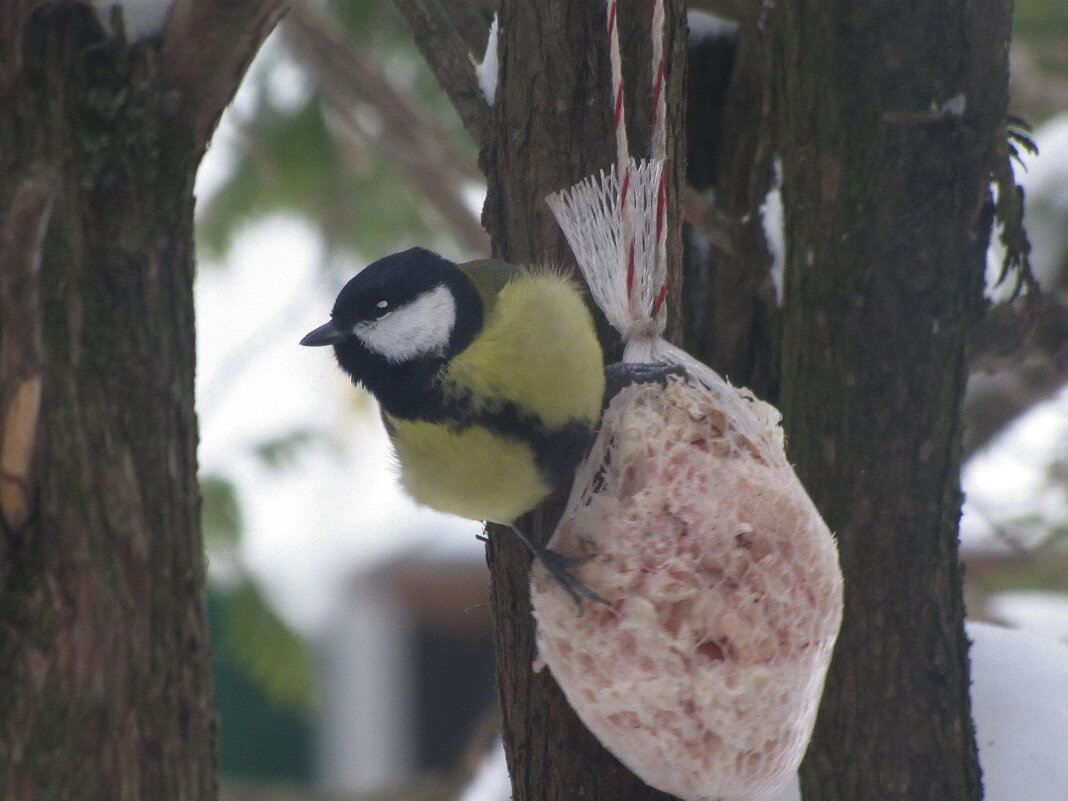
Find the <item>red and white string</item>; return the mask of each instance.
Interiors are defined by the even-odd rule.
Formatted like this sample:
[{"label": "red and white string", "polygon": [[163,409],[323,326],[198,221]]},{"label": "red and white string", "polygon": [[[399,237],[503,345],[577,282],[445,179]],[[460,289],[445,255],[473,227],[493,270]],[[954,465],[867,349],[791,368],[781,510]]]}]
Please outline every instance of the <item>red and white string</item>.
[{"label": "red and white string", "polygon": [[612,101],[613,123],[616,145],[616,173],[620,182],[619,202],[618,206],[622,231],[623,257],[626,261],[626,286],[628,298],[633,305],[635,299],[633,294],[635,269],[634,220],[629,194],[631,179],[631,166],[626,128],[624,90],[618,29],[618,18],[619,0],[608,0],[607,13],[607,31],[609,43],[612,85]]},{"label": "red and white string", "polygon": [[[631,165],[626,129],[624,91],[618,30],[618,16],[619,0],[607,0],[607,30],[609,42],[612,84],[612,106],[616,148],[616,167],[620,182],[619,211],[621,217],[623,256],[626,260],[626,288],[633,310],[638,312],[641,300],[635,292],[635,250],[634,235],[636,224],[632,200],[629,196],[632,182]],[[651,140],[651,159],[666,161],[666,98],[665,85],[666,65],[664,53],[665,17],[663,0],[650,0],[652,9],[650,31],[652,49],[651,70],[652,101]],[[658,267],[666,264],[666,235],[665,226],[666,188],[664,172],[660,172],[655,208],[655,257]],[[664,280],[658,289],[651,312],[654,318],[660,317],[667,294],[667,284]]]},{"label": "red and white string", "polygon": [[[666,65],[664,52],[665,28],[664,0],[652,0],[652,16],[650,28],[652,47],[652,85],[653,113],[651,140],[651,159],[666,162]],[[666,233],[665,229],[666,195],[666,169],[660,172],[656,208],[656,254],[657,264],[666,266]],[[659,289],[652,311],[654,318],[659,317],[667,294],[667,284],[665,280]]]}]

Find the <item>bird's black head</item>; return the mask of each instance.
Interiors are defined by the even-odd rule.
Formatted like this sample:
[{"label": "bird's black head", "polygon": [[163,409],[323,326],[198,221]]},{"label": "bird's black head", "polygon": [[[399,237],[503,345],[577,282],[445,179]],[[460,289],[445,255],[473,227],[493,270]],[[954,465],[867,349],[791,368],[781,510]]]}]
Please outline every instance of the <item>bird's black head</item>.
[{"label": "bird's black head", "polygon": [[408,416],[401,407],[419,403],[422,395],[429,391],[436,375],[449,359],[468,345],[483,325],[483,304],[473,284],[455,264],[426,249],[414,248],[376,260],[350,280],[338,294],[329,323],[309,333],[300,343],[306,345],[333,345],[339,364],[354,381],[363,384],[389,412]]}]

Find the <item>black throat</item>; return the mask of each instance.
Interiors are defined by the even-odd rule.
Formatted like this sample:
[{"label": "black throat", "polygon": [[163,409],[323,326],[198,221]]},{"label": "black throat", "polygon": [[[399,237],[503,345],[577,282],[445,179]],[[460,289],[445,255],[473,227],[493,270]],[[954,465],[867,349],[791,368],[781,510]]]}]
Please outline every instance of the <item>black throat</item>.
[{"label": "black throat", "polygon": [[438,409],[443,403],[438,379],[449,358],[440,356],[417,358],[396,365],[369,351],[356,338],[349,338],[334,345],[335,354],[339,364],[355,383],[361,385],[375,397],[384,411],[393,416],[408,419],[434,418],[438,416]]},{"label": "black throat", "polygon": [[398,363],[392,362],[366,348],[356,337],[350,336],[333,346],[339,364],[355,383],[363,385],[377,400],[384,411],[392,416],[407,419],[441,420],[447,413],[439,377],[451,358],[465,349],[484,327],[483,303],[472,282],[454,265],[447,263],[447,267],[442,276],[442,281],[453,294],[456,302],[456,321],[444,352],[420,356]]}]

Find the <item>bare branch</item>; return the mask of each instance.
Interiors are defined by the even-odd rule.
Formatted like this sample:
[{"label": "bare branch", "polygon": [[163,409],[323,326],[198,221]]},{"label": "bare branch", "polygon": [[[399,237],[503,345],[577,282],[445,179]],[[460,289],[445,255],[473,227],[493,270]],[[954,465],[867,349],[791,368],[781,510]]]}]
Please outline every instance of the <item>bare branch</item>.
[{"label": "bare branch", "polygon": [[162,50],[163,71],[170,84],[182,93],[181,100],[190,116],[194,141],[199,150],[205,147],[224,109],[235,93],[248,66],[264,40],[287,10],[288,0],[176,0],[166,28]]},{"label": "bare branch", "polygon": [[993,307],[973,331],[970,344],[970,365],[972,373],[965,402],[966,435],[965,450],[969,454],[986,444],[1013,420],[1035,405],[1049,398],[1068,382],[1068,308],[1050,295],[1044,294],[1026,303],[1000,304]]},{"label": "bare branch", "polygon": [[415,43],[456,109],[464,125],[478,146],[482,146],[489,131],[490,110],[478,82],[472,57],[440,0],[394,0],[394,5],[405,18],[412,31]]},{"label": "bare branch", "polygon": [[371,105],[380,116],[391,137],[400,137],[417,142],[421,148],[435,151],[465,178],[480,180],[482,176],[471,158],[452,143],[441,125],[397,89],[376,64],[362,54],[320,14],[310,11],[302,3],[293,6],[282,29],[289,49],[316,78],[322,90],[344,100],[344,106],[350,109],[361,103]]},{"label": "bare branch", "polygon": [[970,344],[970,366],[973,371],[981,370],[990,371],[1018,367],[1023,364],[1034,366],[1038,364],[1047,365],[1053,370],[1068,377],[1068,308],[1053,295],[1044,294],[1032,303],[999,304],[992,307],[981,322],[974,329]]},{"label": "bare branch", "polygon": [[[461,181],[483,179],[473,159],[450,141],[448,132],[396,89],[374,64],[357,51],[319,16],[297,4],[283,26],[287,45],[294,56],[315,76],[321,93],[336,115],[337,121],[352,136],[372,141],[421,193],[469,248],[478,253],[489,253],[489,238],[461,195]],[[383,121],[382,131],[377,133],[360,128],[352,110],[361,105],[371,106]]]}]

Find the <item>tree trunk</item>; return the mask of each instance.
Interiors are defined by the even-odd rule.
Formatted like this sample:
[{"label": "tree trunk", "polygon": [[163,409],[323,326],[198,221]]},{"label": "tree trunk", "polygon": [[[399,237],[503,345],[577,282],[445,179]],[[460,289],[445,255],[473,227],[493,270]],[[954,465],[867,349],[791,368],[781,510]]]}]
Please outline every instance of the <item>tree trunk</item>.
[{"label": "tree trunk", "polygon": [[[483,220],[492,237],[496,255],[518,263],[529,261],[573,265],[572,255],[543,197],[614,163],[605,4],[553,0],[514,0],[503,3],[500,22],[500,75],[490,137],[483,140],[482,165],[489,184]],[[638,801],[665,798],[635,777],[606,752],[575,716],[548,671],[531,672],[535,655],[534,628],[529,599],[529,557],[507,530],[493,530],[489,546],[499,685],[503,715],[503,733],[516,801],[571,801],[576,798]],[[625,77],[628,87],[627,109],[633,153],[646,156],[650,113],[649,4],[622,3],[620,28]],[[685,161],[680,147],[684,24],[681,2],[667,3],[668,32],[665,47],[671,69],[668,79],[670,173],[668,195],[677,200]],[[519,523],[523,527],[533,526],[536,539],[544,543],[551,534],[559,509],[550,505]],[[682,249],[674,237],[668,246],[671,275],[677,277]],[[669,219],[677,220],[677,202],[669,210]]]},{"label": "tree trunk", "polygon": [[220,61],[209,38],[196,38],[202,69],[219,71],[220,79],[200,82],[196,93],[176,77],[186,60],[180,37],[212,19],[202,3],[178,1],[171,53],[163,55],[159,41],[132,47],[105,35],[86,5],[23,1],[0,11],[0,434],[0,511],[0,799],[175,800],[215,798],[215,722],[209,703],[194,409],[193,244],[193,179],[208,135],[272,19],[242,9],[243,21],[255,17],[249,47]]},{"label": "tree trunk", "polygon": [[[776,338],[778,321],[776,295],[771,275],[772,255],[765,239],[764,204],[774,178],[770,91],[770,45],[767,25],[748,17],[738,24],[737,42],[700,40],[689,48],[687,128],[690,132],[688,160],[687,222],[708,240],[708,248],[692,248],[684,262],[683,321],[686,350],[736,385],[748,387],[765,400],[774,402],[778,389]],[[714,201],[708,201],[708,189],[714,193]],[[754,5],[752,11],[767,15]]]},{"label": "tree trunk", "polygon": [[991,220],[989,179],[992,160],[1003,155],[1010,8],[1004,2],[856,3],[845,0],[776,3],[776,79],[787,245],[781,403],[792,461],[838,540],[846,583],[845,618],[801,783],[807,799],[889,800],[898,799],[979,799],[981,790],[969,700],[969,676],[957,541],[962,398],[966,379],[965,344],[982,310],[984,261]]}]

